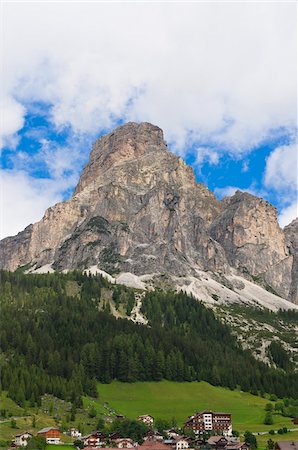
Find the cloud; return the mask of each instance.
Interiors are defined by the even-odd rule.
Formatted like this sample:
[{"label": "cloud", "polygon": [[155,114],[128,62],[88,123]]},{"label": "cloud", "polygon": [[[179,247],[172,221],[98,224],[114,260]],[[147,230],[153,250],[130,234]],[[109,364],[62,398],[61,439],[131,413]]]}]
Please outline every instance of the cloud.
[{"label": "cloud", "polygon": [[204,147],[200,147],[196,149],[196,157],[195,164],[199,166],[203,165],[206,161],[207,162],[212,165],[217,165],[219,162],[220,157],[218,152],[211,148]]},{"label": "cloud", "polygon": [[219,197],[221,199],[225,197],[229,197],[234,195],[237,190],[250,193],[250,194],[258,196],[257,195],[259,194],[252,188],[243,188],[232,186],[221,187],[223,188],[216,187],[214,190],[215,195]]},{"label": "cloud", "polygon": [[297,217],[298,213],[297,205],[298,193],[298,160],[297,143],[295,142],[288,145],[280,146],[273,150],[267,159],[264,178],[264,183],[267,188],[275,191],[278,196],[281,209],[279,216],[279,222],[281,227],[284,227]]},{"label": "cloud", "polygon": [[298,202],[296,197],[296,200],[290,205],[282,209],[279,215],[278,220],[281,227],[283,228],[294,220],[298,215]]},{"label": "cloud", "polygon": [[35,100],[52,104],[51,117],[56,128],[70,126],[75,133],[95,133],[112,127],[119,120],[148,120],[162,127],[169,141],[175,143],[177,151],[182,152],[183,147],[190,142],[220,146],[233,154],[244,154],[280,130],[296,128],[296,5],[292,3],[203,3],[81,3],[7,3],[3,5],[4,40],[3,51],[5,68],[3,90],[12,102],[17,102],[13,115],[11,134],[21,127],[24,116],[24,106]]},{"label": "cloud", "polygon": [[36,179],[29,176],[24,171],[6,171],[0,170],[0,209],[1,213],[0,238],[8,236],[14,235],[29,224],[41,219],[47,207],[52,204],[56,203],[62,199],[60,192],[64,188],[56,180],[40,179]]},{"label": "cloud", "polygon": [[12,97],[5,96],[7,97],[2,98],[0,104],[0,122],[1,120],[0,129],[0,149],[5,146],[8,146],[12,148],[16,147],[18,140],[16,136],[16,132],[23,127],[24,123],[25,108]]},{"label": "cloud", "polygon": [[266,186],[276,190],[295,192],[297,191],[298,175],[298,151],[297,144],[293,142],[293,144],[281,146],[272,151],[267,159],[264,180]]}]

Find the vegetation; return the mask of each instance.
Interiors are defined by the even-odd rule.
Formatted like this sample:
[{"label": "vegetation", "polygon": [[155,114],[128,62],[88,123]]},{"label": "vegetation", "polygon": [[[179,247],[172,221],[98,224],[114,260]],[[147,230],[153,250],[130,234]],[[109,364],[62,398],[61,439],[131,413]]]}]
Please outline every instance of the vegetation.
[{"label": "vegetation", "polygon": [[110,410],[120,413],[131,419],[135,419],[138,415],[147,413],[156,418],[160,418],[170,424],[175,420],[181,427],[188,416],[199,410],[210,409],[231,412],[234,429],[243,432],[248,429],[255,432],[268,431],[273,427],[277,430],[284,427],[292,428],[291,418],[281,416],[278,412],[274,413],[274,425],[264,425],[265,409],[268,399],[257,396],[244,392],[238,389],[232,390],[225,388],[213,386],[205,382],[175,382],[171,381],[124,383],[116,381],[109,384],[98,384],[98,399],[90,401],[90,406],[96,402],[98,414]]},{"label": "vegetation", "polygon": [[[27,275],[2,271],[0,287],[1,314],[0,335],[3,356],[0,360],[1,370],[1,386],[16,403],[22,406],[29,401],[32,406],[40,404],[41,395],[48,393],[72,402],[77,408],[82,405],[81,395],[96,396],[96,380],[107,384],[116,379],[127,382],[154,380],[195,381],[204,380],[218,386],[225,386],[233,389],[240,385],[243,391],[266,391],[281,397],[298,397],[298,375],[293,371],[275,370],[254,359],[249,351],[242,350],[228,327],[216,319],[212,311],[207,309],[199,302],[183,293],[177,294],[169,292],[148,292],[143,299],[142,311],[149,320],[149,327],[132,323],[125,319],[117,319],[111,315],[109,309],[99,308],[102,289],[110,290],[112,298],[115,287],[99,276],[90,276],[77,272],[67,274]],[[131,295],[128,295],[126,311],[129,315],[132,308]],[[123,288],[117,287],[117,292]]]}]

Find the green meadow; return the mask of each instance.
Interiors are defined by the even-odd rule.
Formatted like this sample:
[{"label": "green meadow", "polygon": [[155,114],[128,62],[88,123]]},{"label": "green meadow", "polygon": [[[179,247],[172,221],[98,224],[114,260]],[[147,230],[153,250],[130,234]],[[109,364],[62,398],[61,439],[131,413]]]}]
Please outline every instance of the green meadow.
[{"label": "green meadow", "polygon": [[176,418],[178,425],[182,425],[188,416],[199,410],[209,409],[217,411],[231,412],[234,429],[241,431],[249,430],[254,432],[267,431],[284,427],[294,428],[290,418],[286,418],[279,415],[274,415],[274,424],[269,426],[263,424],[265,414],[264,407],[269,400],[236,390],[232,391],[226,388],[216,387],[204,382],[181,382],[162,381],[160,382],[144,382],[128,383],[114,382],[110,384],[98,384],[98,392],[99,398],[97,402],[99,412],[103,412],[103,403],[107,403],[109,407],[132,419],[142,414],[150,414],[157,418],[163,418],[169,420]]}]

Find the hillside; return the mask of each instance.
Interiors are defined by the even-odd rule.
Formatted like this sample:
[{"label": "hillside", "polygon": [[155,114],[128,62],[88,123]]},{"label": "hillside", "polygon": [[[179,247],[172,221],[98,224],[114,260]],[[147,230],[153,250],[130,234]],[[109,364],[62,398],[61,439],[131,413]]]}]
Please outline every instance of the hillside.
[{"label": "hillside", "polygon": [[[277,430],[284,427],[289,429],[294,428],[290,418],[274,414],[274,422],[271,426],[263,424],[265,413],[264,407],[269,401],[267,396],[263,398],[236,390],[231,390],[213,386],[205,382],[190,382],[184,383],[178,382],[163,381],[159,382],[146,382],[128,383],[114,382],[110,384],[98,384],[98,398],[83,397],[84,407],[76,411],[74,421],[70,421],[70,404],[49,396],[43,398],[42,405],[33,407],[28,405],[24,408],[19,407],[2,392],[0,398],[1,408],[6,410],[7,418],[0,419],[0,433],[1,437],[0,448],[6,449],[5,441],[10,441],[17,432],[29,431],[35,434],[41,427],[58,425],[65,429],[71,426],[79,427],[85,434],[97,428],[98,420],[110,418],[118,412],[134,420],[141,413],[150,413],[156,418],[161,418],[172,424],[174,417],[178,425],[182,425],[186,417],[195,411],[207,408],[232,412],[234,429],[242,433],[247,430],[257,433],[265,433],[272,429]],[[287,434],[271,436],[275,440],[285,440],[298,439],[298,426],[296,431],[288,432]],[[265,449],[267,441],[271,435],[266,434],[257,436],[259,450]],[[10,415],[16,418],[16,428],[12,428]],[[72,441],[70,437],[63,435],[63,442],[67,443]],[[96,409],[96,416],[91,418],[89,412]],[[35,417],[35,427],[31,426]],[[57,448],[48,446],[48,450]]]},{"label": "hillside", "polygon": [[80,396],[84,394],[93,396],[96,392],[96,380],[108,383],[116,379],[122,381],[158,381],[164,379],[175,381],[199,381],[204,380],[216,385],[232,388],[239,386],[245,391],[256,391],[273,393],[280,397],[298,397],[298,375],[290,364],[285,371],[280,368],[276,369],[256,360],[249,351],[242,349],[228,326],[221,323],[212,312],[201,303],[183,293],[160,291],[144,292],[138,314],[147,320],[147,326],[126,319],[136,314],[135,307],[141,291],[113,285],[100,276],[93,276],[75,272],[67,274],[27,275],[16,273],[2,272],[0,287],[1,315],[0,339],[4,356],[1,360],[1,381],[3,390],[8,390],[9,396],[21,405],[27,400],[36,403],[45,392],[80,404]]},{"label": "hillside", "polygon": [[169,421],[175,418],[179,426],[182,426],[187,417],[197,411],[208,409],[232,412],[234,429],[243,432],[248,429],[255,432],[268,431],[273,428],[278,429],[283,427],[294,428],[291,419],[278,415],[274,416],[274,425],[264,425],[265,406],[268,402],[268,398],[263,398],[237,390],[231,390],[211,385],[205,382],[180,383],[169,381],[159,382],[139,382],[131,384],[126,384],[119,382],[114,382],[110,384],[98,384],[99,406],[107,402],[109,407],[113,408],[120,413],[132,419],[141,414],[148,413],[157,418],[163,418]]}]

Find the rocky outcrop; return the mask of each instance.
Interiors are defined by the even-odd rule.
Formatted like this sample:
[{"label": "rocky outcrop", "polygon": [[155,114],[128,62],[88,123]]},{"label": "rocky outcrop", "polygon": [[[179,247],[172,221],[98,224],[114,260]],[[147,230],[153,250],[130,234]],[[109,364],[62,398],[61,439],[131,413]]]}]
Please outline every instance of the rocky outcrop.
[{"label": "rocky outcrop", "polygon": [[251,275],[255,281],[267,283],[267,287],[271,288],[284,298],[291,298],[290,290],[292,275],[293,258],[286,241],[285,235],[279,226],[277,220],[277,213],[275,208],[265,200],[256,197],[248,193],[237,191],[235,195],[223,201],[224,209],[210,226],[210,234],[224,249],[230,265],[236,268],[242,273]]},{"label": "rocky outcrop", "polygon": [[298,273],[293,264],[295,243],[290,228],[285,235],[277,223],[275,209],[268,203],[251,195],[238,192],[232,197],[221,202],[202,184],[197,184],[192,168],[186,165],[182,159],[169,152],[161,129],[148,123],[128,123],[97,140],[92,149],[89,161],[82,173],[79,182],[71,199],[49,208],[41,221],[28,227],[16,236],[3,239],[0,244],[0,267],[10,270],[26,265],[37,267],[50,264],[56,270],[79,269],[96,266],[109,273],[129,272],[137,275],[163,273],[175,276],[195,276],[201,270],[229,276],[232,267],[249,276],[261,278],[286,299],[298,294],[294,289],[293,278]]},{"label": "rocky outcrop", "polygon": [[294,219],[289,225],[284,228],[284,232],[287,244],[291,254],[293,255],[293,261],[291,273],[291,280],[288,298],[296,304],[298,304],[298,218]]}]

